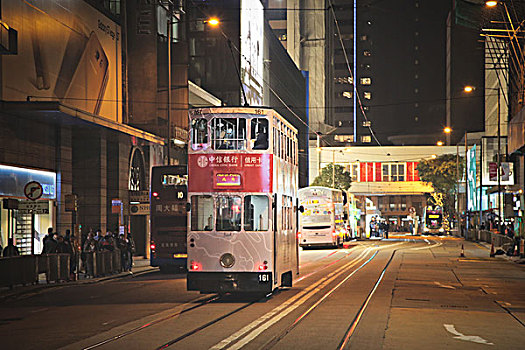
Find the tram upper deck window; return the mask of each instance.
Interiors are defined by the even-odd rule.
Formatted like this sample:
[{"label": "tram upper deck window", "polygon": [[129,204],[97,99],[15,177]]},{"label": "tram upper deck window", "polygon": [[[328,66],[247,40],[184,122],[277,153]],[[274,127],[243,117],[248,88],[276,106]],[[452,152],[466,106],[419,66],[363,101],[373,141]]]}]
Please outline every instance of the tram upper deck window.
[{"label": "tram upper deck window", "polygon": [[162,183],[163,187],[178,186],[186,186],[187,184],[187,175],[164,174],[162,177]]},{"label": "tram upper deck window", "polygon": [[212,196],[208,195],[195,195],[191,197],[191,231],[211,231],[213,228],[213,200]]},{"label": "tram upper deck window", "polygon": [[193,150],[197,150],[206,149],[208,145],[208,121],[204,118],[199,118],[192,121],[191,136],[191,141],[192,145],[191,146]]},{"label": "tram upper deck window", "polygon": [[267,150],[269,145],[268,142],[268,120],[264,118],[254,118],[251,120],[250,131],[250,139],[253,150]]},{"label": "tram upper deck window", "polygon": [[244,202],[244,227],[245,231],[267,231],[269,228],[269,200],[267,196],[261,195],[246,195]]},{"label": "tram upper deck window", "polygon": [[246,119],[242,118],[214,118],[212,121],[212,144],[214,149],[221,150],[242,150],[246,149]]},{"label": "tram upper deck window", "polygon": [[241,198],[237,196],[217,196],[216,231],[241,231]]}]

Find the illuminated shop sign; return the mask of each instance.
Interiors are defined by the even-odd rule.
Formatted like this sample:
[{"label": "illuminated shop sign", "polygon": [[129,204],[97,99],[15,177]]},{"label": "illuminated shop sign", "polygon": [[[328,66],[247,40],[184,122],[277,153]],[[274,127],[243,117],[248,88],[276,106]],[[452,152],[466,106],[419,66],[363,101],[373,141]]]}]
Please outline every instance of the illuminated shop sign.
[{"label": "illuminated shop sign", "polygon": [[236,187],[241,185],[241,175],[239,174],[223,174],[220,173],[216,174],[215,182],[216,186],[223,187],[232,187],[232,186]]},{"label": "illuminated shop sign", "polygon": [[47,171],[28,169],[4,165],[0,165],[0,196],[25,198],[24,189],[27,183],[35,181],[41,184],[42,186],[43,193],[41,198],[46,199],[56,199],[56,173]]}]

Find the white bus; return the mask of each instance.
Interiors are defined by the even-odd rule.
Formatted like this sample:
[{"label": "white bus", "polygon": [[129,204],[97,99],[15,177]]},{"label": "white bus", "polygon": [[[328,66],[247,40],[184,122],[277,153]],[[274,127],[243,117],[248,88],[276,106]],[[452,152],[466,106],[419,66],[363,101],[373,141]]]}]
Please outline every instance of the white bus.
[{"label": "white bus", "polygon": [[312,186],[298,190],[299,204],[303,207],[303,211],[300,217],[300,234],[299,243],[301,247],[324,246],[331,246],[335,247],[342,246],[343,242],[348,236],[348,232],[345,226],[346,216],[344,212],[344,207],[345,203],[343,193],[341,190],[315,186]]}]

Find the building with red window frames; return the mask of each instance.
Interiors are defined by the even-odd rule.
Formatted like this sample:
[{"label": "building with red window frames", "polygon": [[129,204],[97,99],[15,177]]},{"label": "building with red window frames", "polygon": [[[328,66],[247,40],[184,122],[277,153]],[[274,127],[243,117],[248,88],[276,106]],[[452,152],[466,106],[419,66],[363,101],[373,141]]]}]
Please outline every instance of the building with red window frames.
[{"label": "building with red window frames", "polygon": [[359,199],[361,212],[361,226],[364,232],[368,231],[365,224],[374,216],[378,216],[389,221],[391,230],[408,231],[410,221],[409,210],[412,206],[416,211],[416,215],[421,217],[425,206],[427,195],[433,191],[430,185],[421,181],[416,167],[421,159],[427,159],[444,154],[457,154],[456,146],[356,146],[354,147],[332,147],[310,148],[310,169],[309,178],[313,181],[322,168],[332,163],[344,166],[352,176],[352,184],[349,191]]}]

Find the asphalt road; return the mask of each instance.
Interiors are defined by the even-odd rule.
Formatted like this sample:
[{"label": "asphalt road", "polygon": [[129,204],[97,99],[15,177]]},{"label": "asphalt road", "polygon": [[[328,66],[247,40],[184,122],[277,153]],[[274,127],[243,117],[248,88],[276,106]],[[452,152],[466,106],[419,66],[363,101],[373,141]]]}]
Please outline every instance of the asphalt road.
[{"label": "asphalt road", "polygon": [[[139,276],[84,285],[66,285],[8,299],[0,302],[0,329],[3,349],[157,349],[162,347],[172,349],[454,349],[525,349],[525,267],[500,259],[488,259],[488,249],[475,243],[448,239],[431,238],[414,241],[363,241],[345,249],[321,249],[300,251],[301,271],[292,288],[281,290],[267,298],[252,296],[229,296],[222,298],[185,291],[185,274],[163,275],[156,271]],[[465,248],[465,257],[459,257],[462,243]]]}]

